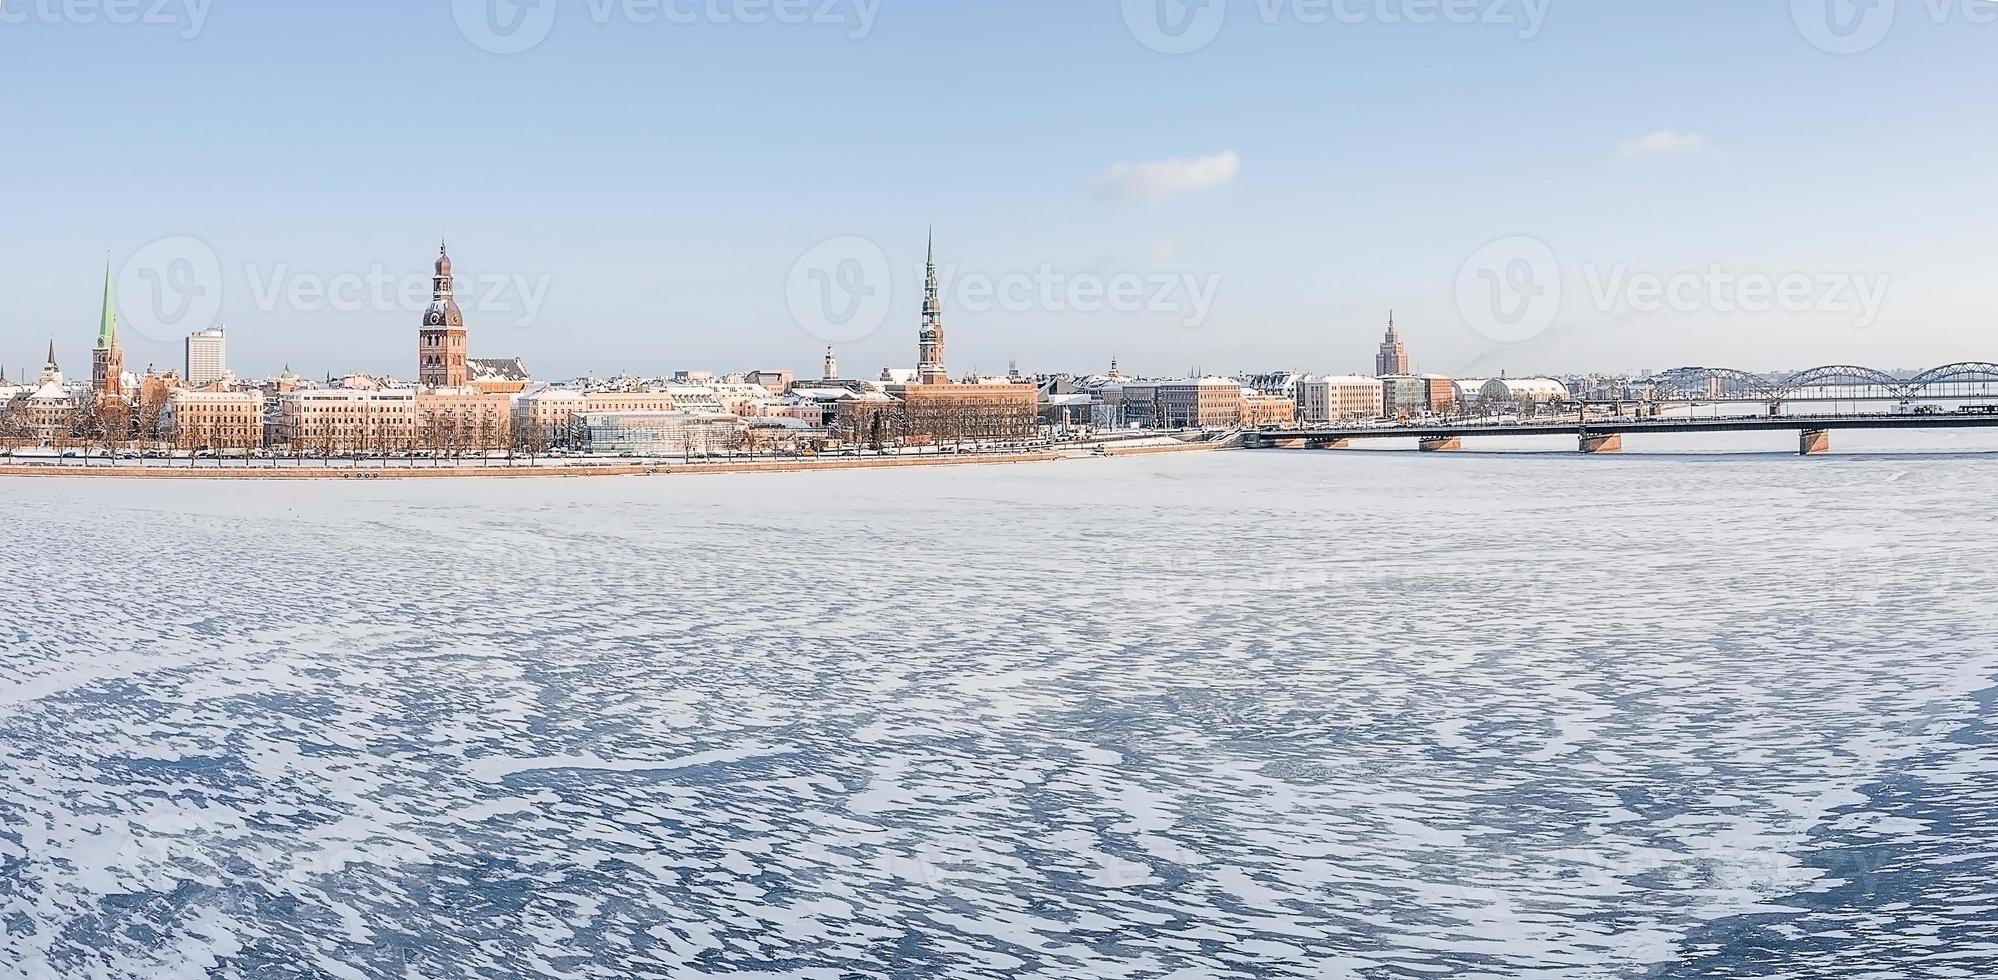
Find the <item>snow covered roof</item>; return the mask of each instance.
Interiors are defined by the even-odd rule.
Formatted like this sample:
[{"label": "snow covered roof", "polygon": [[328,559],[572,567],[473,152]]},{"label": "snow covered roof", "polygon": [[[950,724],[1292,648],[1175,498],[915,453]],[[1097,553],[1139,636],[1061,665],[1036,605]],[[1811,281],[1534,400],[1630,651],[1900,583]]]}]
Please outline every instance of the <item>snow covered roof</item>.
[{"label": "snow covered roof", "polygon": [[1484,397],[1493,400],[1519,396],[1566,399],[1570,396],[1566,386],[1559,381],[1547,378],[1524,378],[1518,379],[1502,378],[1488,381],[1483,388]]},{"label": "snow covered roof", "polygon": [[530,380],[531,376],[522,359],[518,357],[512,358],[468,358],[466,364],[472,381],[522,382]]},{"label": "snow covered roof", "polygon": [[42,385],[29,399],[37,401],[66,401],[72,397],[70,390],[58,379],[53,379]]}]

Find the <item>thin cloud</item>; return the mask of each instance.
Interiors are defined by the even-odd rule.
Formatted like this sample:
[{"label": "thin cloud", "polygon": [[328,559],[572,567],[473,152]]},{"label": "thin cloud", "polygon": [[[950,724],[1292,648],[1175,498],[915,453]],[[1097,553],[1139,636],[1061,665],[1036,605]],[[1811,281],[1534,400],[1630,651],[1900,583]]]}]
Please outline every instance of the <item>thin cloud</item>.
[{"label": "thin cloud", "polygon": [[1141,163],[1117,163],[1099,183],[1105,195],[1138,200],[1150,204],[1156,204],[1173,197],[1216,189],[1232,183],[1239,174],[1241,161],[1238,154],[1231,150],[1210,156]]},{"label": "thin cloud", "polygon": [[1618,145],[1618,156],[1626,158],[1647,156],[1694,155],[1709,155],[1717,152],[1705,137],[1697,133],[1668,130],[1661,130]]}]

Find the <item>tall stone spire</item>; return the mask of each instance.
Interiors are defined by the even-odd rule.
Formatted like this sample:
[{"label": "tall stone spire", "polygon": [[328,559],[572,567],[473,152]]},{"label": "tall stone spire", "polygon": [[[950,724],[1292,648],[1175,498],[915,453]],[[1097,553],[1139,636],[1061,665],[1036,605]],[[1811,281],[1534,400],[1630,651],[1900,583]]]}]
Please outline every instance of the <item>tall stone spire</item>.
[{"label": "tall stone spire", "polygon": [[925,295],[919,344],[919,361],[917,380],[920,384],[949,384],[949,376],[947,367],[939,281],[934,252],[934,227],[930,231],[926,262]]}]

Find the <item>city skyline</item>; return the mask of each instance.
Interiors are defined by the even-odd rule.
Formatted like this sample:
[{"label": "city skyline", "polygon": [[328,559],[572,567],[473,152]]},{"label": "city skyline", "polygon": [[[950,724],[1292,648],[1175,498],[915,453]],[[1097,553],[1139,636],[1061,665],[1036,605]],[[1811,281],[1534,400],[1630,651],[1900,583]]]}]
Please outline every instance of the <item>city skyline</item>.
[{"label": "city skyline", "polygon": [[[304,376],[374,376],[430,386],[459,387],[466,381],[464,335],[471,326],[456,303],[453,264],[445,242],[440,242],[434,268],[421,276],[427,298],[424,307],[411,307],[420,315],[426,335],[445,327],[459,336],[456,371],[430,365],[433,355],[420,352],[418,369],[406,375],[394,364],[383,365],[380,353],[347,351],[346,360],[323,366],[308,365]],[[1217,372],[1198,365],[1182,371],[1169,365],[1135,372],[1133,377],[1223,376],[1284,370],[1307,374],[1338,375],[1447,374],[1431,370],[1406,344],[1394,309],[1386,310],[1386,335],[1371,356],[1371,373],[1365,364],[1349,369],[1340,364],[1329,368],[1287,361],[1273,364],[1234,364]],[[941,365],[944,321],[950,311],[944,299],[939,270],[950,266],[937,260],[934,227],[930,227],[918,281],[922,282],[918,355],[905,363],[891,358],[880,365],[881,374],[904,369],[931,382],[948,379],[948,370],[925,371],[933,347]],[[611,370],[568,374],[539,374],[543,378],[566,381],[590,378],[665,377],[676,372],[716,370],[737,373],[776,369],[796,372],[793,363],[749,362],[738,359],[719,364],[624,365]],[[198,347],[219,366],[222,358],[220,340],[232,330],[220,320],[170,340],[182,369],[176,370],[175,359],[138,358],[124,373],[156,372],[174,371],[187,378],[190,352]],[[93,378],[96,374],[95,353],[106,350],[105,339],[119,340],[118,324],[124,320],[122,298],[118,295],[117,278],[131,278],[129,265],[121,276],[107,259],[94,344],[80,349],[93,355]],[[1487,372],[1493,376],[1617,376],[1640,378],[1650,375],[1653,367],[1599,366],[1539,371],[1530,361],[1521,371],[1506,366]],[[31,359],[0,357],[0,382],[31,380],[36,370]],[[380,280],[359,283],[360,277],[345,277],[362,288],[379,292],[385,286],[406,295],[409,275],[397,276],[378,267],[374,275]],[[275,377],[294,368],[296,360],[277,350],[278,369],[237,371],[230,367],[230,374],[242,378]],[[1030,374],[1095,374],[1094,364],[1031,365]],[[906,311],[891,308],[881,319],[883,326],[867,331],[866,341],[882,334],[900,336],[894,328]],[[1799,370],[1805,362],[1797,362],[1747,369],[1759,374],[1781,376]],[[820,344],[819,359],[844,357],[840,352],[857,346],[851,343]],[[43,343],[53,359],[66,344],[62,334],[53,333]],[[1883,370],[1917,372],[1923,364],[1883,362]],[[1661,369],[1700,366],[1700,362],[1676,361],[1668,357],[1656,366]],[[966,377],[1000,374],[1001,370],[974,366],[963,372]],[[487,363],[526,363],[530,358],[511,354],[504,358],[485,358]],[[142,334],[140,348],[151,354],[164,345]],[[449,336],[420,340],[419,349],[450,342]],[[1115,374],[1119,352],[1112,348],[1106,355]],[[818,324],[801,324],[803,332],[818,336]],[[1018,371],[1019,359],[1009,357],[1005,370]],[[380,293],[388,304],[396,302],[394,293]],[[159,269],[148,266],[144,280]],[[1720,366],[1721,362],[1706,362],[1705,366]]]},{"label": "city skyline", "polygon": [[[127,323],[128,363],[176,363],[182,337],[202,326],[229,325],[232,355],[247,374],[371,355],[350,369],[387,371],[409,310],[291,302],[291,286],[375,274],[412,278],[411,246],[447,228],[465,244],[464,270],[546,285],[527,323],[469,307],[465,314],[551,377],[732,362],[810,366],[825,346],[785,310],[785,276],[818,244],[849,237],[877,242],[891,272],[894,310],[922,295],[920,229],[933,218],[952,244],[939,272],[956,361],[967,369],[1102,363],[1113,349],[1138,371],[1177,371],[1190,364],[1360,370],[1386,306],[1423,339],[1420,368],[1449,372],[1631,369],[1677,362],[1779,367],[1824,361],[1921,365],[1975,356],[1993,287],[1992,205],[1975,170],[1946,162],[1988,158],[1992,136],[1974,126],[1993,28],[1955,6],[1936,20],[1912,9],[1866,51],[1832,55],[1786,11],[1707,2],[1665,10],[1553,7],[1532,37],[1509,25],[1266,22],[1247,4],[1201,49],[1173,57],[1149,48],[1116,9],[914,7],[879,10],[862,38],[830,25],[597,23],[576,6],[530,51],[498,56],[468,39],[449,11],[364,2],[337,10],[217,9],[192,32],[105,23],[0,24],[0,76],[25,87],[67,64],[113,65],[76,81],[97,122],[86,130],[33,101],[13,106],[0,164],[35,193],[8,200],[0,260],[15,276],[0,312],[0,348],[11,366],[65,336],[107,243],[121,266],[161,242],[196,241],[214,257],[215,321],[159,333]],[[1041,273],[1070,277],[1181,274],[1218,284],[1203,320],[1186,327],[1186,311],[967,310],[955,282]],[[1466,321],[1459,272],[1488,245],[1525,239],[1556,257],[1570,309],[1523,340]],[[1851,277],[1882,299],[1867,318],[1847,312],[1726,312],[1734,293],[1704,283],[1714,266],[1727,277]],[[849,365],[904,364],[900,334],[883,329],[840,346]],[[1639,312],[1645,276],[1698,287],[1690,311]],[[565,111],[542,91],[557,76],[590,84],[590,112]],[[329,89],[354,45],[378,54],[379,76]],[[151,265],[119,285],[129,307],[149,284],[201,283]],[[910,98],[908,62],[918,57],[957,65]],[[869,102],[920,107],[922,122],[840,108]],[[1499,249],[1491,272],[1532,267],[1533,256]],[[158,163],[141,171],[108,165],[136,146]],[[1363,99],[1334,83],[1350,70],[1371,79]],[[148,92],[133,79],[170,71],[175,90]],[[160,127],[177,112],[209,117],[211,126]],[[1816,298],[1837,306],[1858,291],[1832,287]],[[1568,85],[1581,72],[1600,79],[1599,92]],[[1025,63],[1090,66],[1022,74]],[[1808,123],[1792,108],[1837,105]]]}]

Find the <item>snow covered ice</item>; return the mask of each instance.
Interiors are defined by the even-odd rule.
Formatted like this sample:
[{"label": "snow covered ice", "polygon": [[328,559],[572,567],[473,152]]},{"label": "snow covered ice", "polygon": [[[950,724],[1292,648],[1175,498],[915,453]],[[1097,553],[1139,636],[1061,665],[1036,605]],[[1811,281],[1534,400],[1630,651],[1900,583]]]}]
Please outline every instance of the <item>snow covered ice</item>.
[{"label": "snow covered ice", "polygon": [[0,480],[0,978],[1173,977],[1989,976],[1998,966],[1994,597],[1990,458],[1635,457],[1233,454],[962,469],[657,479],[293,484]]}]

